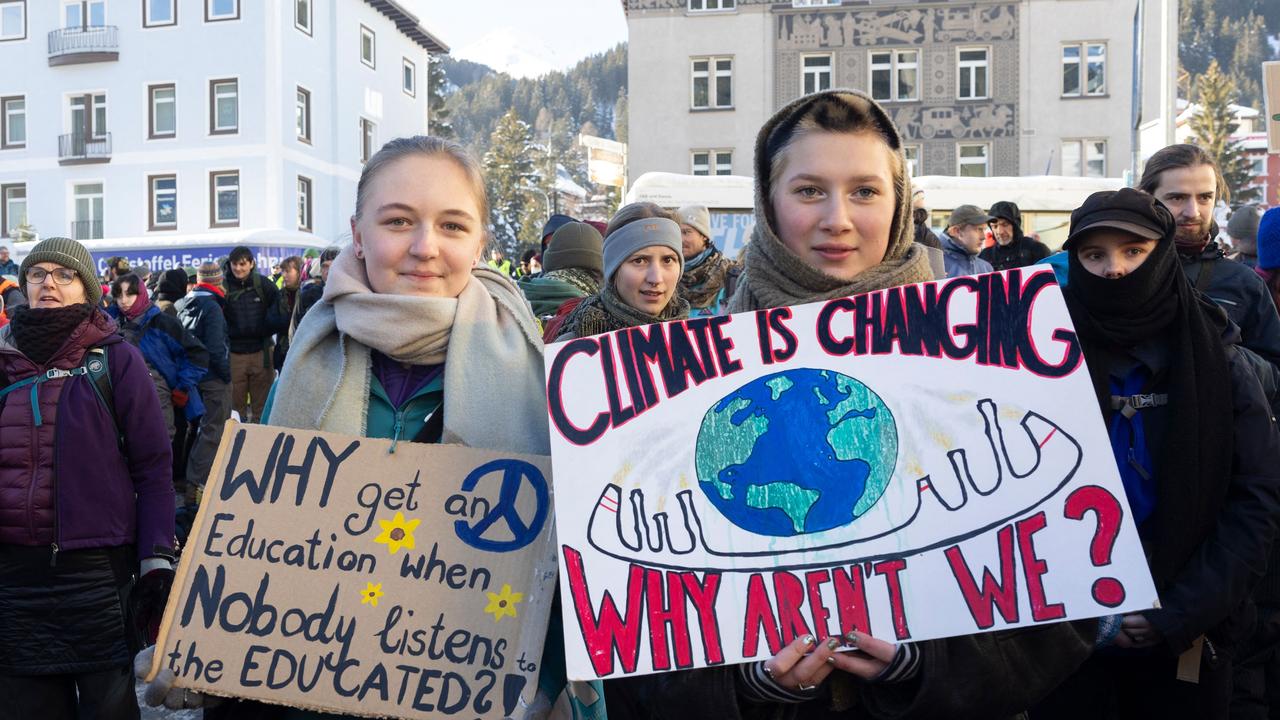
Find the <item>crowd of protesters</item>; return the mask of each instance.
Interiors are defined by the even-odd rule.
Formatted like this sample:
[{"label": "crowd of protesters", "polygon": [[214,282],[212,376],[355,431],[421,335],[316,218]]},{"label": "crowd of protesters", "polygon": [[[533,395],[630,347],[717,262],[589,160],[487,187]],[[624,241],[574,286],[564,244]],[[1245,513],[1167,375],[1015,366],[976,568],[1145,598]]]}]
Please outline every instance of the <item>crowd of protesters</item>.
[{"label": "crowd of protesters", "polygon": [[[459,145],[429,136],[391,140],[365,164],[353,199],[352,242],[309,260],[290,256],[265,276],[251,250],[239,247],[221,261],[156,274],[113,257],[100,277],[86,248],[64,237],[39,241],[17,264],[0,252],[0,491],[0,707],[0,718],[138,718],[130,661],[153,639],[172,579],[175,554],[232,410],[247,421],[408,442],[453,443],[508,452],[549,453],[542,350],[546,343],[665,321],[810,303],[925,281],[1045,264],[1058,275],[1161,602],[1159,607],[1126,615],[897,645],[856,631],[841,637],[801,636],[766,661],[605,681],[588,691],[565,683],[561,659],[544,656],[535,716],[581,720],[685,718],[1280,718],[1280,441],[1273,410],[1280,392],[1280,209],[1237,208],[1222,234],[1212,217],[1225,192],[1213,158],[1190,144],[1170,146],[1150,157],[1137,188],[1094,193],[1072,213],[1066,242],[1057,254],[1029,233],[1017,204],[960,205],[935,233],[925,197],[911,187],[899,132],[880,105],[857,91],[830,91],[804,96],[778,111],[760,130],[755,143],[755,227],[741,258],[729,259],[718,248],[708,207],[629,203],[604,223],[554,214],[544,225],[540,245],[512,260],[486,246],[489,205],[479,165]],[[204,708],[205,718],[311,718],[317,713],[244,701],[215,701],[175,687],[167,669],[146,688],[149,703]],[[1198,682],[1178,679],[1190,661]]]}]

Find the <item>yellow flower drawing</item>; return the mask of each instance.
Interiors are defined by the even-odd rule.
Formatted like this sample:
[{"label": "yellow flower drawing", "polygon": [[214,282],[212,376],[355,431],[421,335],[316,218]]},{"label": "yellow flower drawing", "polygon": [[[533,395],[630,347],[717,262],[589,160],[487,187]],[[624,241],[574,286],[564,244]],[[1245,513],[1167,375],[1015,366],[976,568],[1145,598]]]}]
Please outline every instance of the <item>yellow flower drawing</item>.
[{"label": "yellow flower drawing", "polygon": [[489,602],[483,611],[494,615],[495,622],[499,621],[505,616],[517,617],[516,605],[522,600],[524,594],[517,592],[512,592],[510,584],[504,584],[500,593],[486,592]]},{"label": "yellow flower drawing", "polygon": [[369,604],[376,608],[379,600],[384,594],[381,583],[375,584],[371,582],[367,582],[366,587],[361,593],[361,604]]},{"label": "yellow flower drawing", "polygon": [[413,532],[420,523],[419,519],[406,520],[401,512],[397,512],[392,520],[377,520],[382,528],[382,532],[373,540],[377,543],[388,545],[388,552],[394,555],[402,548],[415,549],[415,543]]}]

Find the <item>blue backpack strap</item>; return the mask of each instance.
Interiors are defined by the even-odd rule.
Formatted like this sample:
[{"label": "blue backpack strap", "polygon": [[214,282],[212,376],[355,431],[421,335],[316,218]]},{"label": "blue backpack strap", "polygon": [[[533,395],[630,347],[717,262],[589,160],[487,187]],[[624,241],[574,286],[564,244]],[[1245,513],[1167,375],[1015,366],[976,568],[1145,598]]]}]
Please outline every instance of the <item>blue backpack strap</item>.
[{"label": "blue backpack strap", "polygon": [[104,347],[93,347],[86,354],[81,368],[91,381],[91,385],[99,401],[109,413],[116,436],[118,446],[123,453],[125,448],[124,437],[120,430],[114,403],[114,395],[108,360],[108,355]]}]

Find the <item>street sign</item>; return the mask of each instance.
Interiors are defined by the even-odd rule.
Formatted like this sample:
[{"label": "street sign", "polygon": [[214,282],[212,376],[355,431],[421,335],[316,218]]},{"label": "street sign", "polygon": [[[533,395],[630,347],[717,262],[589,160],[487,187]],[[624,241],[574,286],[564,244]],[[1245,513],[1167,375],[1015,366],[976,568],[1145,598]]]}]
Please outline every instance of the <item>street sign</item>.
[{"label": "street sign", "polygon": [[1280,154],[1280,60],[1263,63],[1264,78],[1266,123],[1268,138],[1268,153]]},{"label": "street sign", "polygon": [[588,175],[591,182],[614,187],[621,187],[625,186],[627,144],[594,136],[579,134],[579,144],[587,150]]}]

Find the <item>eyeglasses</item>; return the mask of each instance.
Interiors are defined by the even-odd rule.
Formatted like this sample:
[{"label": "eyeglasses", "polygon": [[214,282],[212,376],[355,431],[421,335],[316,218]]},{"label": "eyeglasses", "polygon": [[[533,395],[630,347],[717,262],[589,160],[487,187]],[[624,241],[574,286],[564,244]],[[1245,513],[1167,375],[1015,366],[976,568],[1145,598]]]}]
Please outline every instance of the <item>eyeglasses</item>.
[{"label": "eyeglasses", "polygon": [[51,271],[38,267],[31,267],[26,271],[25,278],[28,283],[36,285],[43,284],[47,276],[52,275],[56,284],[65,286],[71,284],[78,276],[77,271],[67,268],[57,268]]}]

